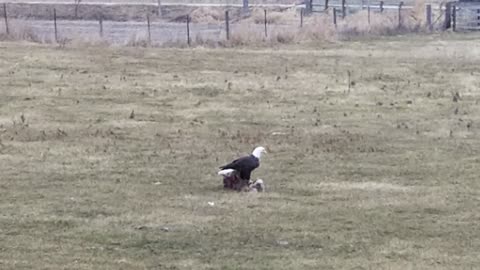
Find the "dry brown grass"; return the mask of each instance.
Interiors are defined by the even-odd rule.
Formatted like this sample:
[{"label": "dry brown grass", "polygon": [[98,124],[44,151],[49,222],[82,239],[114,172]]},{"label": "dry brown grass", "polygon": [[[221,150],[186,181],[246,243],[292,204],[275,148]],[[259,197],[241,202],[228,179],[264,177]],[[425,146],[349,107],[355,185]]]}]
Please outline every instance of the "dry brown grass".
[{"label": "dry brown grass", "polygon": [[[287,9],[267,9],[267,24],[289,24],[293,22],[297,22],[297,16],[298,16],[296,8],[291,8]],[[253,8],[250,13],[250,17],[246,21],[252,22],[256,24],[265,24],[265,9],[259,8]]]},{"label": "dry brown grass", "polygon": [[221,22],[225,20],[225,11],[224,9],[208,7],[200,7],[202,8],[197,8],[190,13],[191,21],[194,23],[217,23]]},{"label": "dry brown grass", "polygon": [[16,40],[33,42],[40,43],[50,43],[51,41],[49,38],[35,32],[33,28],[29,24],[22,20],[9,20],[9,34],[6,33],[5,24],[1,25],[3,33],[0,33],[0,40],[9,40],[11,41]]},{"label": "dry brown grass", "polygon": [[[479,264],[479,149],[480,115],[478,35],[443,35],[425,37],[417,36],[350,42],[319,46],[281,46],[276,49],[174,49],[85,47],[65,48],[27,43],[0,43],[0,73],[0,268],[6,269],[192,269],[475,269]],[[270,151],[252,177],[266,180],[268,192],[261,194],[223,192],[216,170],[219,165],[248,152],[256,145],[267,146]]]},{"label": "dry brown grass", "polygon": [[125,45],[127,46],[134,47],[145,47],[149,46],[148,33],[133,33],[127,41]]},{"label": "dry brown grass", "polygon": [[426,14],[426,4],[427,4],[425,0],[415,0],[413,9],[410,13],[409,16],[411,16],[414,21],[421,25],[423,25],[427,22],[425,20]]}]

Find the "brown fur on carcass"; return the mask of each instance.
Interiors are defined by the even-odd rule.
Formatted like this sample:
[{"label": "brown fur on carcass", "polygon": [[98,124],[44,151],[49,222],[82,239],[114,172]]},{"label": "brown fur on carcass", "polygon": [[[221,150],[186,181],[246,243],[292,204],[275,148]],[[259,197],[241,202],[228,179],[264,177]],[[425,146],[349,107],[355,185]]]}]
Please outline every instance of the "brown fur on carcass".
[{"label": "brown fur on carcass", "polygon": [[226,189],[230,189],[238,191],[247,191],[249,187],[249,181],[247,180],[241,179],[238,173],[236,172],[235,172],[228,176],[224,176],[223,182],[225,190]]},{"label": "brown fur on carcass", "polygon": [[264,186],[263,181],[261,184],[257,182],[258,181],[262,181],[261,179],[254,182],[242,179],[236,171],[228,176],[224,176],[223,182],[225,190],[226,189],[231,189],[236,191],[253,192],[264,192]]}]

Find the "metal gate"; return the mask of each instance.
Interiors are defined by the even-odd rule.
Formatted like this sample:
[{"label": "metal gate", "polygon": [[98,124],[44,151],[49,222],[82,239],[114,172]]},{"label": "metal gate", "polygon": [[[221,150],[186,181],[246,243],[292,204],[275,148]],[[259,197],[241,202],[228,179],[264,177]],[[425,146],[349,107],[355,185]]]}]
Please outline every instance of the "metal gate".
[{"label": "metal gate", "polygon": [[456,5],[456,23],[455,21],[456,26],[456,30],[480,30],[480,3],[470,2],[457,2]]}]

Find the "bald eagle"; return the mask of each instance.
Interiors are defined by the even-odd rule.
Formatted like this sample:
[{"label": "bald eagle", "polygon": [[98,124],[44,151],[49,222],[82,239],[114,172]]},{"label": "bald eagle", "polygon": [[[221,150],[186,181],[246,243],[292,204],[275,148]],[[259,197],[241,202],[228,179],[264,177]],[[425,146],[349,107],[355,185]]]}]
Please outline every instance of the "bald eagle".
[{"label": "bald eagle", "polygon": [[232,174],[235,170],[239,175],[242,180],[249,181],[252,171],[259,167],[261,155],[266,152],[265,148],[260,146],[255,148],[251,155],[246,156],[239,158],[235,160],[230,163],[220,167],[221,170],[217,174],[225,176]]}]

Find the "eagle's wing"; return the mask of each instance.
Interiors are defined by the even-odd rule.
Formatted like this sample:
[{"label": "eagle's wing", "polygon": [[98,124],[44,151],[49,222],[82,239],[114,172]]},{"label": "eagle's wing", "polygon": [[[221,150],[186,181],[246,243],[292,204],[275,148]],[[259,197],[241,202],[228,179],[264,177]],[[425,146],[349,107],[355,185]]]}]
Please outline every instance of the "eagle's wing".
[{"label": "eagle's wing", "polygon": [[249,157],[247,156],[243,157],[242,157],[235,160],[230,163],[220,167],[220,169],[224,170],[225,169],[233,169],[238,171],[239,170],[249,163]]},{"label": "eagle's wing", "polygon": [[252,156],[247,156],[237,159],[230,163],[219,168],[223,170],[228,169],[232,169],[237,171],[240,173],[240,177],[245,180],[250,180],[250,176],[252,171],[253,170],[259,166],[259,164],[258,159]]}]

